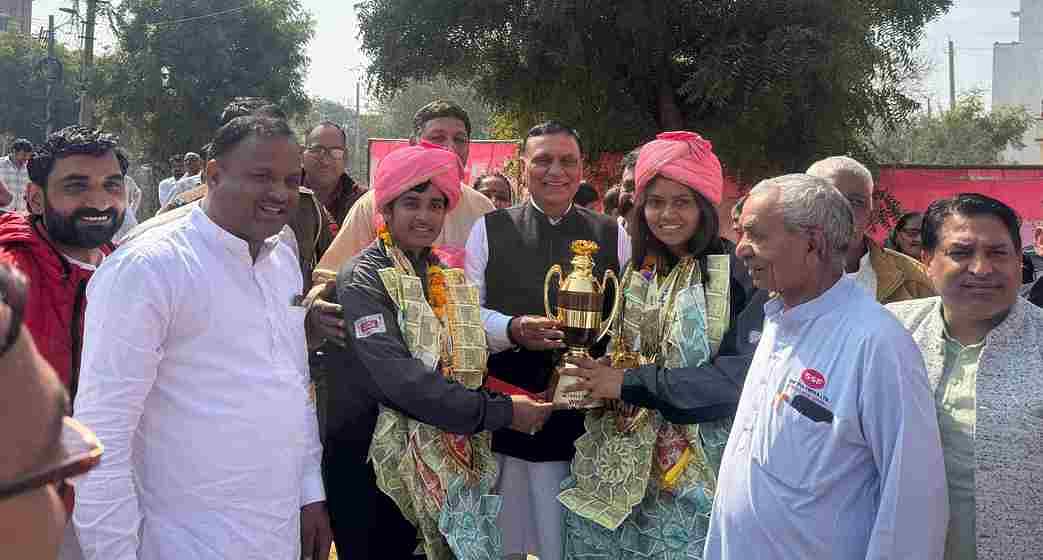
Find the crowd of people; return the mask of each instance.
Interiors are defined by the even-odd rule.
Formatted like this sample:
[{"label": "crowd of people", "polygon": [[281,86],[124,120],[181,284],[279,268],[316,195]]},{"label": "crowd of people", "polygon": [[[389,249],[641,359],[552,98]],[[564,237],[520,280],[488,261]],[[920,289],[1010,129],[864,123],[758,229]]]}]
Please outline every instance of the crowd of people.
[{"label": "crowd of people", "polygon": [[[464,181],[472,128],[468,114],[455,103],[437,100],[417,110],[411,142],[382,159],[367,190],[345,168],[346,134],[335,122],[319,122],[299,141],[279,107],[262,98],[233,99],[206,149],[170,158],[173,175],[158,184],[159,214],[139,224],[127,224],[137,201],[118,139],[102,131],[71,125],[36,145],[18,140],[0,167],[0,393],[0,557],[104,560],[151,558],[326,560],[334,543],[341,559],[500,559],[534,554],[542,560],[641,558],[667,559],[1038,558],[1043,536],[1043,226],[1024,253],[1018,214],[998,199],[966,192],[901,216],[883,245],[871,236],[874,176],[848,156],[827,157],[802,171],[762,180],[730,210],[732,223],[719,223],[725,177],[711,142],[693,131],[665,132],[624,156],[619,184],[603,193],[584,180],[583,143],[577,130],[552,120],[531,128],[520,144],[521,186],[499,172]],[[547,317],[546,271],[573,262],[576,247],[586,247],[594,277],[615,273],[619,292],[569,317]],[[591,347],[591,358],[564,354],[566,334],[577,323],[599,325],[616,298],[620,303],[608,340]],[[561,375],[571,375],[586,400],[574,408],[551,398]]]}]

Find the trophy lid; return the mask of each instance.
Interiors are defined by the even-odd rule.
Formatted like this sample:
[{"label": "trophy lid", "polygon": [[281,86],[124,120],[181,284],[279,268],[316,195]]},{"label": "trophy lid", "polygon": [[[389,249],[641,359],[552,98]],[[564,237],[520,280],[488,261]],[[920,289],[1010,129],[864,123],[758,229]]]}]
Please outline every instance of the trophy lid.
[{"label": "trophy lid", "polygon": [[571,252],[577,256],[591,257],[597,253],[599,246],[596,242],[588,240],[577,240],[572,242],[570,246]]}]

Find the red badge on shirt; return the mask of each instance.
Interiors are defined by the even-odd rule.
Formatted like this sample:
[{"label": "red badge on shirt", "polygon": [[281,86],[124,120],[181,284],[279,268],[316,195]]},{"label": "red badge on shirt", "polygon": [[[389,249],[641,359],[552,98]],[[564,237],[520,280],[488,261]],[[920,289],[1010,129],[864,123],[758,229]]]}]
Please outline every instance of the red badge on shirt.
[{"label": "red badge on shirt", "polygon": [[813,369],[805,369],[801,375],[801,379],[804,384],[810,388],[817,391],[823,389],[826,384],[826,377],[818,371]]}]

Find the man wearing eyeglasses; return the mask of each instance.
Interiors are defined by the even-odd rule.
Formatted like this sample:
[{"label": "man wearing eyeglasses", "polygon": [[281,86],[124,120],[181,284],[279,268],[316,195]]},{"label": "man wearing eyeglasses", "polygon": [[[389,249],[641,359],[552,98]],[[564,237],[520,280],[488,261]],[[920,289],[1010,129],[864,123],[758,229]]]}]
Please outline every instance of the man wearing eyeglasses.
[{"label": "man wearing eyeglasses", "polygon": [[323,121],[314,127],[307,136],[302,161],[305,186],[313,192],[331,217],[332,233],[342,224],[352,206],[367,191],[358,185],[346,172],[346,134],[341,126],[329,121]]},{"label": "man wearing eyeglasses", "polygon": [[917,261],[898,252],[882,247],[867,235],[873,211],[874,180],[868,169],[859,162],[847,156],[834,156],[816,162],[807,170],[807,174],[829,180],[838,191],[848,200],[854,215],[854,236],[846,257],[845,273],[883,304],[934,296],[934,289],[922,266]]},{"label": "man wearing eyeglasses", "polygon": [[0,392],[4,397],[4,404],[0,409],[0,476],[0,559],[52,559],[57,557],[66,525],[67,509],[63,501],[67,481],[83,474],[98,464],[103,450],[92,432],[66,416],[68,400],[63,386],[48,363],[38,352],[29,331],[22,322],[26,295],[25,279],[8,265],[0,264]]}]

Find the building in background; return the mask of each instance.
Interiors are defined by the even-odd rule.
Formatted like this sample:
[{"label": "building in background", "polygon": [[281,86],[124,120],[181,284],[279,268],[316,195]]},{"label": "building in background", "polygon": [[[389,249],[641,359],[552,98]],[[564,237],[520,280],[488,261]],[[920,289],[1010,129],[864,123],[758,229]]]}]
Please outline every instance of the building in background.
[{"label": "building in background", "polygon": [[32,11],[32,0],[0,0],[0,32],[8,32],[31,33]]},{"label": "building in background", "polygon": [[1011,14],[1019,19],[1019,37],[1017,42],[1005,43],[995,43],[993,61],[992,106],[1024,106],[1037,120],[1030,126],[1023,141],[1026,147],[1020,150],[1009,149],[1002,154],[1006,160],[1018,164],[1043,164],[1043,0],[1020,0],[1020,11]]}]

